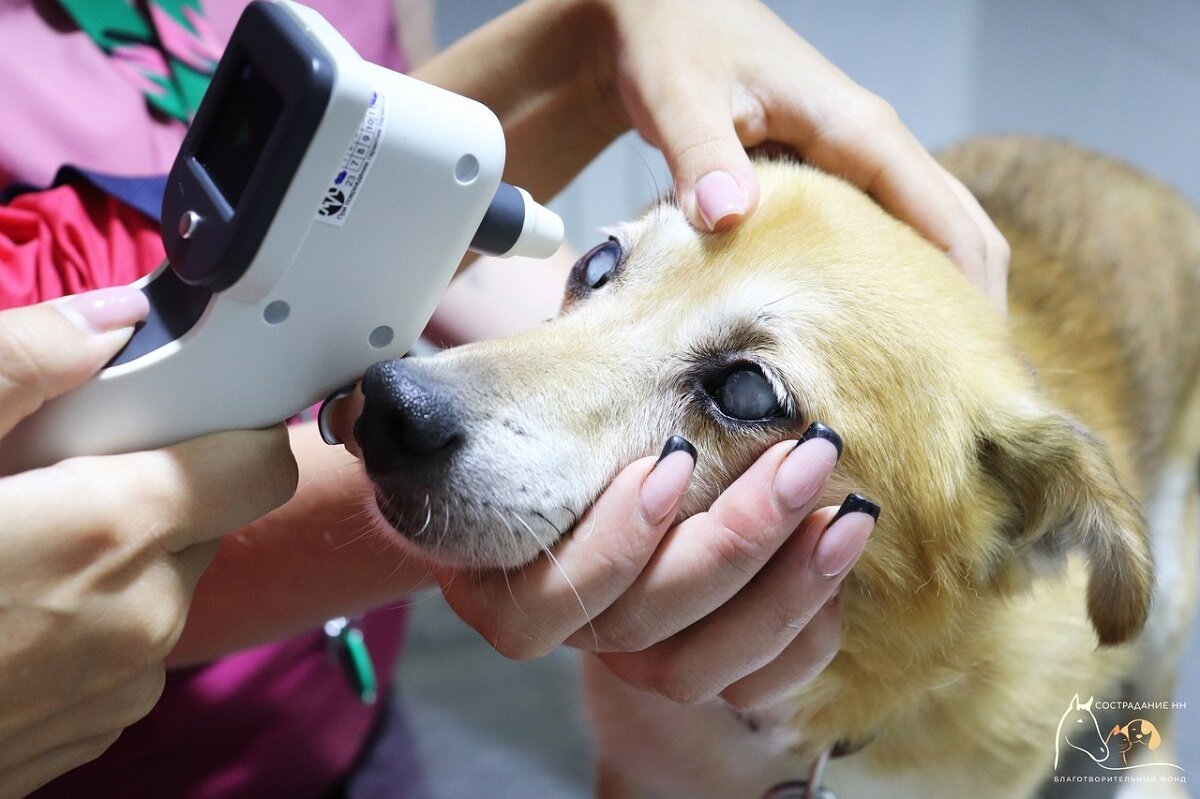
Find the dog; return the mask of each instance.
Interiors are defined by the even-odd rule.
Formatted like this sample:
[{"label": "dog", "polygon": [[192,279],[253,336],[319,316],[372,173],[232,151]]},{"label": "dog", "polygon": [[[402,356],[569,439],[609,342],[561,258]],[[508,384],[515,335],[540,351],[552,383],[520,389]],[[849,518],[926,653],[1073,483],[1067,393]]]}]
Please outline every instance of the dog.
[{"label": "dog", "polygon": [[[974,140],[942,154],[940,161],[976,195],[1012,245],[1009,315],[1003,318],[940,251],[851,185],[795,161],[758,161],[761,207],[731,233],[699,234],[669,199],[620,227],[573,268],[559,317],[527,333],[382,365],[368,373],[356,433],[383,519],[429,558],[475,567],[511,568],[535,559],[571,528],[621,467],[682,433],[703,453],[679,518],[703,509],[769,446],[796,437],[815,419],[839,432],[846,445],[821,505],[860,490],[885,508],[864,553],[844,583],[842,645],[829,667],[781,701],[752,711],[754,724],[719,701],[690,706],[639,693],[586,659],[585,687],[596,740],[599,795],[605,799],[748,799],[785,795],[829,750],[859,750],[829,762],[824,783],[840,797],[1030,797],[1053,777],[1058,711],[1072,695],[1169,701],[1197,594],[1197,467],[1200,450],[1200,218],[1175,192],[1120,163],[1055,140],[1011,137]],[[735,373],[763,387],[758,407],[724,407],[720,389]],[[1172,762],[1173,727],[1166,713],[1154,718],[1162,739],[1157,757]],[[1150,795],[1170,796],[1178,787],[1155,785]]]}]

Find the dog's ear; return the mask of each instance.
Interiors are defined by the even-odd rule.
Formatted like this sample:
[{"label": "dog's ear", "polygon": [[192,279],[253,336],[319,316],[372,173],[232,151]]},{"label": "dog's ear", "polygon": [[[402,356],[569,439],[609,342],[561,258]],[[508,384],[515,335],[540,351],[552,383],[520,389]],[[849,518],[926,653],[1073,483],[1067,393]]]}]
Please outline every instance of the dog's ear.
[{"label": "dog's ear", "polygon": [[982,466],[999,484],[1007,502],[1001,531],[1017,554],[1017,561],[1031,567],[1061,562],[1068,549],[1081,549],[1090,559],[1087,601],[1089,616],[1103,646],[1121,643],[1140,632],[1147,616],[1153,589],[1152,561],[1142,518],[1134,500],[1120,485],[1105,448],[1086,427],[1063,415],[1050,413],[996,425],[980,446]]}]

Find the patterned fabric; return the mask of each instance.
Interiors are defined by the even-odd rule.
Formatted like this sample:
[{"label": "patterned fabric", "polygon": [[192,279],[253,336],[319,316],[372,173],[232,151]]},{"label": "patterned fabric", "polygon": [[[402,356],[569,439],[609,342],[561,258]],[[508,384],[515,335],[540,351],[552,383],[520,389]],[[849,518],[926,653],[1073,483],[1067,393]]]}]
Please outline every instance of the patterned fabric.
[{"label": "patterned fabric", "polygon": [[[88,33],[82,30],[57,0],[0,0],[0,127],[0,189],[14,182],[40,187],[50,185],[62,164],[73,164],[90,171],[129,176],[161,175],[169,171],[184,134],[185,124],[150,107],[142,90],[131,81],[118,59],[106,54]],[[407,69],[390,0],[304,0],[333,24],[365,59],[398,71]],[[205,21],[223,48],[248,0],[202,0]]]},{"label": "patterned fabric", "polygon": [[58,0],[63,8],[75,22],[104,52],[112,57],[121,73],[144,93],[149,104],[159,112],[185,122],[192,119],[223,49],[204,17],[199,0]]}]

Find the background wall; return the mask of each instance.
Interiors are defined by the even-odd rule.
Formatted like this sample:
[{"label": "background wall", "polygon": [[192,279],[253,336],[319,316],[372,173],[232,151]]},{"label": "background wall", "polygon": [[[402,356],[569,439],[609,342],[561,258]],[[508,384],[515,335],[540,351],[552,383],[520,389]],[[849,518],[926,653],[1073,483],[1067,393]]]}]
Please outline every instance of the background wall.
[{"label": "background wall", "polygon": [[[889,100],[924,144],[933,149],[974,133],[1030,132],[1060,135],[1124,158],[1177,187],[1200,206],[1200,4],[1189,0],[946,0],[772,1],[775,11],[855,80]],[[536,663],[508,664],[449,614],[438,598],[415,604],[410,645],[400,676],[431,797],[448,799],[478,794],[501,799],[588,796],[590,780],[587,734],[576,701],[575,654],[564,650]],[[552,204],[567,221],[570,240],[581,250],[597,241],[597,227],[631,216],[671,181],[658,153],[630,134],[617,142]],[[1200,660],[1196,636],[1176,699],[1188,705],[1176,715],[1182,727],[1174,733],[1185,769],[1200,777]],[[513,5],[505,0],[438,0],[436,17],[439,42],[446,44]]]},{"label": "background wall", "polygon": [[[815,2],[811,0],[769,0],[775,12],[857,82],[889,100],[921,141],[931,150],[975,133],[1030,132],[1060,135],[1122,157],[1174,185],[1200,205],[1200,5],[1190,0],[947,0]],[[597,227],[635,214],[669,179],[658,153],[632,134],[615,143],[554,204],[567,217],[570,240],[583,248],[595,239]],[[438,0],[436,23],[439,42],[448,43],[514,5],[506,0]]]}]

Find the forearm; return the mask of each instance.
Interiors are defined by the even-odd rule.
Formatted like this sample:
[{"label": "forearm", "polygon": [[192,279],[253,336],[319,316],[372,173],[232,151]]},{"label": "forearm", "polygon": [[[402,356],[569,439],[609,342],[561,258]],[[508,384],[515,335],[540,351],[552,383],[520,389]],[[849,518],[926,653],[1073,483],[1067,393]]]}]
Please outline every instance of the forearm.
[{"label": "forearm", "polygon": [[629,124],[615,91],[609,50],[614,22],[606,0],[529,0],[457,42],[413,74],[418,78],[481,101],[496,113],[505,129],[508,150],[506,178],[541,198],[553,196]]},{"label": "forearm", "polygon": [[414,590],[433,583],[426,565],[403,549],[397,536],[376,531],[370,519],[371,491],[358,462],[340,447],[325,446],[311,423],[291,428],[292,445],[300,468],[299,487],[294,498],[278,510],[223,539],[213,563],[200,580],[183,635],[168,661],[171,666],[189,665],[312,628],[331,617],[352,614],[400,600]]}]

